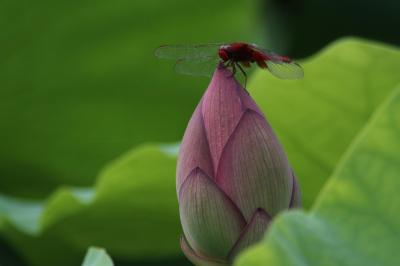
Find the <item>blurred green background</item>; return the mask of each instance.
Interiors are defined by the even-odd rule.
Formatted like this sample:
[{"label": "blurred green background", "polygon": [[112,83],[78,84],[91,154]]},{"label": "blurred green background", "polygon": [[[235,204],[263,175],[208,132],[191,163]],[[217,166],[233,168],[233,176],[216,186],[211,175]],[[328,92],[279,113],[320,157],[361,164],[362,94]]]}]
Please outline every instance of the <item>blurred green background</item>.
[{"label": "blurred green background", "polygon": [[79,265],[87,248],[92,245],[99,245],[107,249],[117,265],[190,265],[179,251],[178,242],[180,230],[174,186],[176,149],[190,116],[208,83],[208,78],[180,76],[173,72],[173,62],[158,61],[153,55],[154,48],[163,44],[196,43],[242,41],[254,42],[297,58],[308,57],[339,37],[353,35],[394,44],[400,44],[399,30],[395,26],[400,25],[398,1],[320,1],[309,0],[229,1],[194,0],[84,1],[18,1],[2,0],[0,4],[0,244],[0,265]]}]

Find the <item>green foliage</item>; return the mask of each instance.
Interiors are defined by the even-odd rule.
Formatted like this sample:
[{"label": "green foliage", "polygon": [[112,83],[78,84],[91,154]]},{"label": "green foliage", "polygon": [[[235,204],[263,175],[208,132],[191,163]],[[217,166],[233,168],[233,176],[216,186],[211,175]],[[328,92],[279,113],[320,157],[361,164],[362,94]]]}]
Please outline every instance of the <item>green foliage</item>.
[{"label": "green foliage", "polygon": [[[45,202],[23,202],[10,198],[0,198],[2,205],[8,207],[3,209],[2,216],[12,224],[14,229],[5,231],[6,236],[19,247],[27,258],[35,265],[76,265],[80,259],[80,250],[85,250],[87,246],[93,245],[104,246],[112,255],[135,259],[149,258],[154,259],[180,255],[178,239],[181,231],[179,223],[175,184],[176,146],[165,146],[147,145],[138,148],[116,160],[102,171],[94,188],[88,189],[61,188]],[[38,252],[35,247],[47,250],[47,252]],[[6,211],[13,209],[17,211]]]},{"label": "green foliage", "polygon": [[108,255],[104,249],[94,247],[90,247],[92,248],[89,248],[84,260],[82,266],[112,266],[114,265],[111,259]]},{"label": "green foliage", "polygon": [[346,153],[332,177],[321,193],[319,198],[309,213],[300,212],[286,213],[280,216],[273,224],[264,241],[246,252],[238,260],[236,265],[278,265],[348,265],[354,266],[397,265],[400,260],[399,248],[400,216],[398,210],[400,200],[398,196],[400,165],[400,120],[398,115],[400,111],[400,85],[390,98],[375,112]]},{"label": "green foliage", "polygon": [[[400,51],[382,45],[370,44],[357,40],[344,40],[333,46],[312,60],[304,64],[307,75],[302,86],[291,87],[289,83],[286,89],[291,90],[292,96],[287,92],[275,90],[269,81],[268,92],[261,92],[260,85],[256,90],[256,97],[268,94],[270,103],[265,107],[272,123],[282,140],[300,178],[306,207],[311,207],[310,212],[300,211],[284,213],[275,220],[262,242],[246,251],[240,256],[235,265],[352,265],[397,265],[400,257],[396,249],[399,245],[400,217],[398,213],[399,199],[398,194],[400,166],[400,121],[398,115],[400,111],[400,80],[396,72],[400,65]],[[327,177],[331,177],[322,190],[322,186]],[[252,81],[259,85],[261,77]],[[281,111],[277,117],[276,113],[277,108]]]},{"label": "green foliage", "polygon": [[153,56],[153,50],[161,44],[212,42],[239,39],[248,39],[252,34],[252,1],[244,1],[233,4],[210,0],[200,1],[161,0],[139,1],[122,0],[115,2],[101,0],[90,3],[86,1],[36,1],[28,4],[7,0],[0,3],[1,40],[0,53],[0,191],[11,195],[33,197],[44,197],[60,185],[91,186],[99,169],[111,160],[138,144],[151,141],[162,142],[172,142],[180,139],[192,111],[208,82],[206,78],[196,78],[177,75],[173,70],[173,62],[162,62]]},{"label": "green foliage", "polygon": [[[395,114],[400,112],[394,88],[400,80],[397,71],[400,67],[400,52],[392,48],[363,41],[350,39],[337,42],[316,56],[304,62],[306,77],[301,81],[280,81],[260,70],[247,87],[266,114],[283,145],[300,180],[305,208],[311,208],[310,213],[298,212],[283,214],[273,224],[265,241],[244,255],[239,261],[239,265],[262,265],[265,260],[275,265],[310,263],[315,265],[346,264],[363,262],[381,264],[384,256],[394,259],[399,227],[398,216],[394,209],[397,203],[395,189],[400,185],[395,177],[398,172],[399,145],[397,128],[400,122]],[[93,245],[105,247],[115,259],[120,258],[127,260],[162,259],[181,255],[178,240],[181,230],[178,214],[175,186],[176,146],[141,145],[110,163],[101,171],[93,187],[62,186],[47,199],[25,200],[12,196],[0,196],[0,230],[2,237],[14,246],[31,265],[38,266],[57,265],[62,266],[79,265],[86,248]],[[57,121],[58,126],[40,129],[45,132],[42,142],[25,140],[13,151],[13,142],[22,139],[23,132],[11,139],[2,156],[8,160],[33,162],[45,169],[57,169],[52,176],[60,174],[60,179],[48,179],[45,174],[30,187],[35,177],[19,173],[27,182],[26,192],[17,191],[20,180],[14,175],[2,174],[1,182],[9,184],[4,191],[16,191],[14,195],[27,194],[38,195],[59,184],[87,184],[92,174],[87,175],[81,183],[79,179],[118,153],[108,136],[123,140],[117,146],[126,148],[127,143],[135,144],[146,139],[146,129],[134,119],[144,119],[154,129],[148,137],[163,141],[178,139],[198,98],[184,94],[181,99],[189,98],[184,109],[181,104],[185,101],[171,98],[165,102],[172,111],[155,110],[147,117],[150,107],[144,106],[143,95],[138,95],[133,104],[121,111],[115,101],[115,108],[122,112],[110,114],[110,120],[123,119],[130,130],[123,139],[119,133],[126,131],[105,122],[103,131],[96,127],[81,139],[75,137],[89,129],[84,120],[89,114],[75,114],[74,119]],[[44,145],[43,151],[32,146],[45,142],[45,135],[61,129],[73,132],[76,136],[64,137]],[[36,110],[20,105],[21,113],[9,124],[17,127],[27,127],[22,118],[45,119],[27,111]],[[60,101],[64,97],[72,109],[75,101],[79,102],[79,90],[74,90],[72,99],[58,93],[66,93],[64,89],[51,94]],[[112,102],[106,92],[100,99],[93,85],[91,92],[96,104]],[[49,151],[55,142],[64,147],[59,155]],[[46,120],[33,120],[32,125],[45,125],[54,114],[49,113]],[[74,121],[79,120],[71,129],[61,121]],[[191,93],[178,86],[171,93]],[[158,77],[174,75],[165,68]],[[16,112],[18,104],[9,102],[7,106]],[[173,112],[183,116],[178,119],[172,118]],[[322,187],[331,175],[331,180],[321,192]],[[99,133],[97,141],[92,138],[95,131]],[[163,123],[170,125],[163,131]],[[145,65],[147,60],[137,59]],[[153,79],[149,83],[163,82]],[[349,254],[356,256],[351,262]],[[164,96],[155,94],[161,101]],[[104,147],[100,143],[108,139]],[[37,156],[40,150],[44,157]],[[119,101],[128,96],[121,95]],[[79,103],[85,105],[86,98]],[[378,249],[376,243],[383,243]]]},{"label": "green foliage", "polygon": [[329,46],[321,52],[310,59],[302,63],[305,73],[304,79],[299,81],[283,81],[275,78],[260,70],[249,83],[250,93],[265,113],[274,130],[282,143],[301,185],[303,204],[305,208],[309,208],[318,194],[322,186],[335,169],[339,160],[357,135],[367,122],[374,111],[387,97],[400,81],[398,70],[400,66],[400,51],[388,47],[355,39],[344,39]]},{"label": "green foliage", "polygon": [[[177,254],[179,222],[176,209],[160,209],[161,213],[170,211],[166,218],[151,214],[141,217],[142,212],[129,208],[130,203],[117,196],[110,203],[97,194],[93,186],[101,169],[113,160],[133,147],[150,142],[174,142],[180,139],[192,111],[208,82],[206,78],[184,77],[173,72],[173,62],[159,61],[153,55],[154,49],[161,44],[214,42],[239,39],[248,40],[254,35],[253,1],[230,4],[208,0],[201,1],[159,0],[139,1],[121,0],[112,2],[101,0],[93,2],[72,0],[23,2],[6,0],[0,3],[0,58],[0,264],[6,263],[7,248],[3,249],[5,242],[10,243],[27,263],[35,265],[78,265],[88,245],[106,243],[108,249],[125,257],[146,260],[150,249],[160,249],[159,255],[150,258],[158,261]],[[159,246],[152,242],[152,229],[135,227],[135,220],[155,228],[154,232],[161,231],[164,223],[173,239],[167,246],[168,238]],[[165,170],[164,180],[158,180],[160,188],[172,189],[175,162],[171,162],[171,170]],[[163,193],[155,193],[150,201],[162,201]],[[120,243],[115,232],[122,222]],[[144,223],[145,219],[158,220],[157,225]],[[167,204],[175,199],[174,193],[168,193]],[[104,197],[112,197],[113,192],[105,191]],[[104,208],[101,214],[92,209]],[[87,188],[77,190],[76,186],[83,186]],[[146,167],[154,167],[149,162]]]}]

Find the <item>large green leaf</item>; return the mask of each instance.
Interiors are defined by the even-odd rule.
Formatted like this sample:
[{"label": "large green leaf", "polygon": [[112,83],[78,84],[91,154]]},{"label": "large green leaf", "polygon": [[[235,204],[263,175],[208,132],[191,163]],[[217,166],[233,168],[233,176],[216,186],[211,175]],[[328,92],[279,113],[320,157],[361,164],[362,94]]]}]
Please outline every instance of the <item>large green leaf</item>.
[{"label": "large green leaf", "polygon": [[0,103],[0,192],[21,196],[45,196],[61,184],[92,186],[96,174],[103,165],[134,146],[147,141],[167,142],[180,140],[186,124],[208,81],[204,78],[184,77],[173,72],[173,62],[158,61],[152,52],[160,44],[214,42],[248,38],[253,35],[251,1],[242,1],[232,4],[209,0],[200,1],[161,0],[77,1],[62,0],[53,2],[42,0],[26,3],[10,0],[4,0],[0,4]]},{"label": "large green leaf", "polygon": [[315,56],[303,63],[305,78],[299,81],[283,81],[273,77],[264,71],[259,71],[251,81],[249,87],[252,95],[263,110],[283,145],[296,174],[299,178],[302,191],[303,204],[306,208],[310,207],[325,181],[332,173],[339,160],[358,133],[363,127],[373,112],[390,93],[396,84],[400,82],[398,71],[400,67],[400,52],[396,49],[382,45],[355,39],[345,39],[332,44]]},{"label": "large green leaf", "polygon": [[6,221],[9,226],[3,229],[7,238],[19,248],[26,258],[34,265],[76,265],[81,260],[82,252],[90,245],[104,246],[114,256],[133,259],[140,259],[149,258],[154,260],[176,256],[180,254],[178,239],[180,234],[180,227],[175,187],[176,145],[166,146],[147,145],[136,149],[115,161],[103,170],[94,189],[84,189],[64,188],[60,189],[45,202],[25,202],[11,198],[0,198],[0,202],[4,207],[0,209],[0,218]]},{"label": "large green leaf", "polygon": [[286,213],[280,216],[272,225],[264,241],[243,254],[235,264],[244,266],[253,265],[344,265],[355,266],[398,265],[400,258],[398,250],[400,243],[400,215],[398,209],[400,205],[400,198],[397,193],[400,183],[400,85],[393,95],[373,116],[365,126],[346,154],[316,203],[309,213],[300,212]]},{"label": "large green leaf", "polygon": [[[113,257],[125,260],[161,260],[180,255],[178,244],[178,237],[181,231],[179,222],[175,186],[176,146],[164,147],[157,145],[145,145],[135,149],[111,163],[102,171],[95,186],[86,188],[61,187],[46,200],[30,201],[17,198],[4,196],[0,198],[0,229],[4,238],[14,245],[25,259],[35,266],[60,265],[78,265],[87,247],[93,245],[105,247]],[[304,81],[281,81],[275,79],[266,73],[258,73],[249,85],[252,94],[263,109],[284,145],[294,169],[300,178],[306,206],[310,206],[323,185],[352,141],[368,121],[371,115],[390,93],[400,79],[395,70],[400,67],[400,54],[397,50],[363,41],[350,39],[338,42],[304,63],[306,77]],[[372,67],[374,70],[367,80],[365,75]],[[321,168],[321,161],[328,166]]]}]

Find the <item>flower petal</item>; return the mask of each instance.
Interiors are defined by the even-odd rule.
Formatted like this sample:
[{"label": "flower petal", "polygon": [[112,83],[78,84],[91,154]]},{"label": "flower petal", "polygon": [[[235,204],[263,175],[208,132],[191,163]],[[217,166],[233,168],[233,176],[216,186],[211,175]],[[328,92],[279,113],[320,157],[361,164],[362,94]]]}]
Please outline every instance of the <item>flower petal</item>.
[{"label": "flower petal", "polygon": [[184,181],[193,169],[197,167],[201,168],[208,176],[213,176],[213,168],[212,161],[207,140],[203,122],[201,110],[201,102],[200,102],[193,114],[185,132],[180,149],[177,165],[177,173],[176,182],[177,194],[181,186]]},{"label": "flower petal", "polygon": [[200,169],[196,168],[188,177],[182,186],[179,196],[180,210],[181,221],[184,233],[189,244],[196,252],[219,258],[225,258],[246,224],[243,216],[234,204],[216,185],[213,180],[209,177]]},{"label": "flower petal", "polygon": [[230,260],[233,260],[238,253],[246,248],[251,245],[261,240],[263,237],[269,223],[270,223],[271,219],[270,215],[262,209],[260,208],[256,210],[251,219],[244,229],[238,240],[233,247],[229,255]]},{"label": "flower petal", "polygon": [[227,266],[230,264],[229,263],[223,260],[216,259],[207,257],[203,255],[197,254],[189,245],[186,240],[184,236],[181,236],[180,241],[180,245],[182,250],[185,255],[194,265],[201,266]]},{"label": "flower petal", "polygon": [[293,181],[293,186],[291,200],[289,206],[289,208],[294,208],[301,207],[301,196],[300,187],[299,187],[297,179],[294,173],[292,171]]},{"label": "flower petal", "polygon": [[264,115],[255,102],[250,96],[246,90],[242,88],[238,88],[238,94],[240,98],[241,99],[243,112],[244,112],[249,109],[254,111],[263,117],[264,117]]},{"label": "flower petal", "polygon": [[263,117],[251,110],[247,110],[244,114],[242,118],[226,146],[223,152],[217,173],[217,183],[235,203],[248,221],[257,208],[264,208],[272,217],[281,210],[288,208],[290,202],[293,183],[292,172],[285,154],[271,128]]},{"label": "flower petal", "polygon": [[236,91],[241,88],[239,84],[232,76],[232,74],[229,70],[218,67],[214,74],[211,82],[207,90],[204,95],[203,100],[202,110],[205,128],[214,165],[214,169],[216,170],[222,150],[240,119],[243,112],[241,99]]}]

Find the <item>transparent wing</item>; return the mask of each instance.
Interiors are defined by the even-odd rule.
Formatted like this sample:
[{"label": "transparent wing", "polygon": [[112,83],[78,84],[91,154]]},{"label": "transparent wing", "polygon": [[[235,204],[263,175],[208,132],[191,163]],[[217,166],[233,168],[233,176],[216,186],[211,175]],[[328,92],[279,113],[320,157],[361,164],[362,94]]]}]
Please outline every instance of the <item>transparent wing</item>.
[{"label": "transparent wing", "polygon": [[290,58],[286,56],[280,55],[268,49],[262,48],[256,45],[257,44],[252,44],[253,48],[259,52],[260,52],[265,55],[265,58],[269,60],[271,60],[275,62],[280,61],[287,63],[291,63],[294,61],[290,59]]},{"label": "transparent wing", "polygon": [[220,60],[217,56],[208,56],[197,60],[193,60],[189,58],[187,58],[181,59],[177,61],[174,68],[177,73],[188,75],[200,76],[204,76],[211,77],[216,68],[216,67]]},{"label": "transparent wing", "polygon": [[303,78],[304,74],[303,70],[301,66],[295,62],[285,62],[281,61],[267,60],[266,63],[269,71],[275,76],[282,79],[299,79]]},{"label": "transparent wing", "polygon": [[215,43],[209,43],[211,44],[206,44],[184,45],[164,45],[157,48],[154,53],[156,57],[166,59],[173,59],[177,60],[182,59],[191,59],[196,60],[205,57],[213,56],[217,56],[219,47],[223,44]]}]

